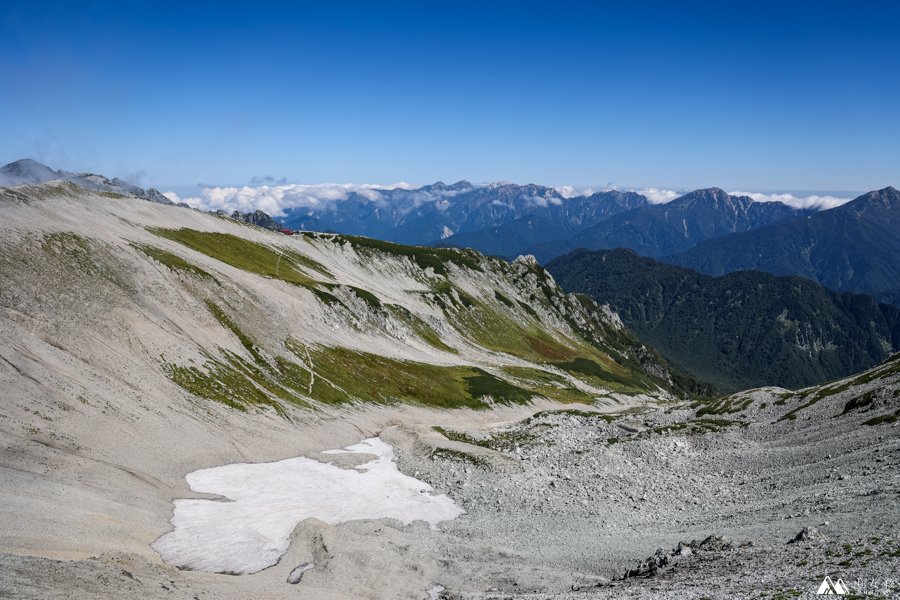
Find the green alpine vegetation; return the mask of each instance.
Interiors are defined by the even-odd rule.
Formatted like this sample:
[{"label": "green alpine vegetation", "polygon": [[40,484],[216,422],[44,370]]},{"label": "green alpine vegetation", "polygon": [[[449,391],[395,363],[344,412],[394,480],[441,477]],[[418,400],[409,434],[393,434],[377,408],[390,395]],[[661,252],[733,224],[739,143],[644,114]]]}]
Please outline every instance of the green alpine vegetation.
[{"label": "green alpine vegetation", "polygon": [[[347,348],[305,344],[297,339],[284,340],[280,346],[254,339],[241,324],[243,313],[228,307],[229,302],[204,298],[205,306],[220,325],[231,333],[247,353],[248,359],[222,349],[204,349],[205,364],[185,366],[166,363],[168,378],[193,394],[244,409],[253,405],[373,402],[380,403],[400,402],[445,407],[484,408],[492,403],[521,404],[540,396],[565,403],[591,403],[606,390],[629,394],[656,393],[660,388],[678,390],[685,378],[670,374],[655,355],[605,316],[598,305],[587,297],[567,296],[538,264],[512,264],[460,250],[406,247],[374,240],[308,233],[303,238],[320,249],[352,244],[363,265],[408,259],[422,272],[416,276],[430,288],[419,295],[440,310],[446,323],[471,344],[528,362],[533,366],[502,366],[491,370],[469,365],[448,366],[393,358]],[[291,249],[251,241],[232,234],[183,229],[150,229],[155,235],[174,241],[241,270],[311,289],[323,303],[355,319],[361,317],[335,295],[339,286],[360,299],[370,312],[402,324],[429,346],[447,354],[460,356],[460,349],[449,344],[420,316],[397,304],[387,304],[366,288],[314,280],[310,273],[329,273],[319,263]],[[447,263],[457,265],[456,277],[478,277],[488,273],[514,284],[502,290],[490,288],[477,297],[463,290],[451,276]],[[173,253],[142,245],[143,252],[173,269],[199,274],[206,273]],[[550,314],[560,325],[550,328],[543,321]],[[243,385],[232,385],[239,376],[247,380]],[[227,392],[218,382],[229,381]]]},{"label": "green alpine vegetation", "polygon": [[302,268],[310,269],[328,277],[328,270],[322,265],[299,253],[254,242],[229,233],[201,231],[185,228],[176,229],[150,228],[151,232],[158,236],[178,242],[194,250],[242,270],[305,287],[313,286],[319,282],[304,272]]},{"label": "green alpine vegetation", "polygon": [[151,245],[143,244],[132,244],[132,246],[171,270],[192,274],[218,282],[216,278],[206,271],[183,258],[175,254]]},{"label": "green alpine vegetation", "polygon": [[[615,316],[586,296],[567,295],[544,269],[532,260],[503,261],[466,250],[406,246],[364,238],[310,233],[292,237],[186,210],[162,228],[119,218],[110,221],[122,229],[119,239],[107,234],[102,240],[80,230],[33,235],[29,243],[15,247],[23,263],[56,276],[57,289],[77,289],[80,281],[92,286],[78,297],[102,298],[131,309],[152,333],[164,305],[178,316],[158,335],[156,374],[181,388],[198,408],[206,401],[241,411],[270,408],[290,420],[295,409],[314,410],[331,405],[402,403],[445,408],[483,409],[495,405],[525,404],[543,398],[566,404],[642,395],[669,400],[698,388],[692,380],[675,372],[620,325]],[[231,268],[253,275],[254,286],[249,289]],[[313,293],[284,294],[283,283]]]},{"label": "green alpine vegetation", "polygon": [[[98,240],[71,232],[53,232],[45,235],[37,240],[43,253],[42,259],[49,259],[51,264],[44,262],[39,268],[43,271],[42,275],[48,277],[55,273],[55,281],[58,286],[67,281],[77,286],[81,277],[103,282],[127,291],[133,290],[133,284],[121,261],[108,245]],[[4,262],[15,264],[9,257],[3,257]],[[29,256],[25,259],[30,261],[35,257]],[[30,264],[29,267],[35,268],[37,264]]]},{"label": "green alpine vegetation", "polygon": [[[254,362],[248,361],[230,351],[220,350],[218,356],[207,355],[202,368],[194,366],[186,367],[167,363],[165,370],[172,381],[194,395],[244,410],[251,406],[270,406],[281,412],[281,401],[302,406],[311,406],[309,400],[327,405],[353,403],[401,403],[446,408],[461,408],[484,409],[494,404],[526,404],[537,394],[476,367],[462,366],[440,366],[419,362],[394,359],[369,353],[329,347],[308,348],[295,340],[286,342],[286,353],[270,362],[262,358],[249,340],[236,330],[238,338],[244,346],[253,348]],[[228,329],[237,328],[217,310],[216,315]]]},{"label": "green alpine vegetation", "polygon": [[639,256],[630,250],[593,251],[580,250],[552,261],[547,267],[565,290],[588,294],[601,304],[608,304],[641,341],[655,348],[674,365],[727,391],[770,385],[797,388],[835,379],[870,368],[882,361],[900,345],[900,308],[879,303],[870,296],[834,292],[804,278],[775,276],[755,271],[736,272],[720,277],[713,277]]}]

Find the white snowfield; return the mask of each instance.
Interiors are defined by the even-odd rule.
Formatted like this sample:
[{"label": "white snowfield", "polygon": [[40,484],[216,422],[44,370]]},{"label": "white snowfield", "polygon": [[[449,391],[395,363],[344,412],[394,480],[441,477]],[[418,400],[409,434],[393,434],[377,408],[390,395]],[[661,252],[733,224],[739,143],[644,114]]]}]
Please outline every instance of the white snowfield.
[{"label": "white snowfield", "polygon": [[370,438],[340,450],[329,450],[324,453],[355,453],[375,455],[375,459],[350,470],[304,457],[268,463],[234,464],[194,471],[185,477],[192,491],[222,495],[224,500],[180,499],[174,501],[173,530],[159,538],[152,546],[168,564],[181,568],[218,573],[250,574],[274,565],[288,548],[290,536],[296,525],[306,519],[314,518],[333,525],[353,520],[391,518],[406,524],[421,520],[433,525],[456,517],[464,512],[446,495],[433,496],[431,486],[399,471],[394,460],[393,448],[378,438]]}]

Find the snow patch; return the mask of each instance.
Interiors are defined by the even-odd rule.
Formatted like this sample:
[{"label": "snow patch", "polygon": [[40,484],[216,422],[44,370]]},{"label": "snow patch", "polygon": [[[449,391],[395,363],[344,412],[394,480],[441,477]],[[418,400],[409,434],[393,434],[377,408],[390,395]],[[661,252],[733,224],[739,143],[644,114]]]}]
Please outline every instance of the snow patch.
[{"label": "snow patch", "polygon": [[288,548],[290,535],[298,523],[311,517],[332,525],[354,520],[392,518],[407,524],[420,519],[432,525],[458,517],[463,511],[446,495],[433,496],[431,486],[399,471],[394,460],[393,448],[378,438],[371,438],[340,450],[328,450],[322,454],[350,453],[375,455],[375,459],[351,469],[302,457],[268,463],[234,464],[194,471],[185,477],[192,491],[221,495],[224,500],[180,499],[174,500],[173,530],[159,538],[152,546],[167,564],[180,568],[211,572],[242,574],[254,573],[275,564]]}]

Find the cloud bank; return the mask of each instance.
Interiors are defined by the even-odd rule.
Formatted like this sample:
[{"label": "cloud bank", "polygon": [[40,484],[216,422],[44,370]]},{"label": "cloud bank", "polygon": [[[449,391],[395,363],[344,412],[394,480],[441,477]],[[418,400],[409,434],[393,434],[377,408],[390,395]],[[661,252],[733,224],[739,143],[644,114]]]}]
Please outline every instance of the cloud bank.
[{"label": "cloud bank", "polygon": [[[735,191],[730,191],[729,194],[735,196],[747,196],[757,202],[780,202],[792,207],[801,209],[824,210],[840,206],[853,198],[847,198],[823,195],[816,195],[798,196],[788,193],[766,193]],[[634,189],[630,190],[645,196],[653,204],[659,204],[668,203],[688,192],[660,188],[648,187],[649,188]]]},{"label": "cloud bank", "polygon": [[[246,212],[261,210],[275,217],[285,216],[288,211],[300,208],[307,208],[314,211],[336,210],[341,202],[352,197],[391,205],[400,210],[407,210],[432,202],[441,211],[451,205],[449,198],[463,192],[451,190],[432,190],[402,182],[390,185],[374,184],[269,184],[228,187],[204,186],[199,195],[182,198],[173,192],[165,192],[165,196],[174,202],[184,202],[192,207],[207,211]],[[801,209],[825,210],[845,203],[851,199],[824,195],[797,196],[789,193],[764,193],[732,191],[731,195],[745,195],[758,202],[779,202]],[[662,188],[647,187],[628,190],[644,195],[651,204],[669,203],[686,192]],[[563,199],[590,195],[609,187],[587,187],[559,186],[552,189]],[[549,198],[535,197],[531,199],[539,206],[564,202],[557,197]],[[501,186],[495,182],[489,186]]]},{"label": "cloud bank", "polygon": [[173,192],[165,192],[166,197],[176,202],[183,202],[194,208],[210,211],[224,210],[229,213],[234,211],[247,212],[261,210],[273,216],[284,216],[287,210],[304,207],[321,210],[334,207],[336,202],[347,200],[353,193],[372,201],[380,201],[384,199],[383,191],[394,189],[414,189],[410,184],[399,183],[392,185],[364,184],[297,184],[232,187],[204,187],[198,196],[180,198]]},{"label": "cloud bank", "polygon": [[[788,193],[766,193],[735,191],[730,191],[729,194],[735,196],[747,196],[757,202],[780,202],[792,207],[801,209],[824,210],[839,206],[853,199],[824,195],[815,195],[799,196]],[[660,204],[667,203],[687,193],[686,191],[678,191],[667,189],[650,187],[648,188],[634,189],[630,190],[645,196],[653,204]]]},{"label": "cloud bank", "polygon": [[800,197],[787,193],[774,193],[768,194],[748,192],[734,191],[729,193],[736,196],[747,196],[758,202],[781,202],[790,206],[801,209],[825,210],[839,206],[851,200],[851,198],[843,198],[831,196],[811,195]]},{"label": "cloud bank", "polygon": [[[646,197],[651,204],[659,204],[668,202],[684,194],[683,192],[652,187],[645,188],[625,188],[624,191],[634,192],[642,195]],[[595,193],[619,189],[610,185],[595,187],[578,187],[565,185],[553,188],[565,199],[581,196],[589,196]]]},{"label": "cloud bank", "polygon": [[559,186],[554,188],[563,198],[567,199],[579,196],[589,196],[598,191],[591,187],[577,187],[565,185],[566,186]]},{"label": "cloud bank", "polygon": [[683,195],[683,192],[677,192],[673,190],[661,189],[653,187],[638,189],[631,190],[646,197],[651,204],[660,204],[669,202],[682,195]]}]

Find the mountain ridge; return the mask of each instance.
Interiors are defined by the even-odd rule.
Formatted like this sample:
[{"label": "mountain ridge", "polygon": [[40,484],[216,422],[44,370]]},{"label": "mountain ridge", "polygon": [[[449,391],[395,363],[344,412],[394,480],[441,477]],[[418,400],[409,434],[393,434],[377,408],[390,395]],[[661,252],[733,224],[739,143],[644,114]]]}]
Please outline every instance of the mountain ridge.
[{"label": "mountain ridge", "polygon": [[544,262],[578,248],[594,250],[622,247],[632,249],[645,256],[661,257],[685,250],[700,243],[736,232],[756,229],[775,223],[803,216],[810,211],[794,208],[780,202],[756,202],[750,197],[729,195],[720,188],[706,188],[692,191],[664,204],[649,204],[622,212],[581,231],[569,239],[536,245],[528,251]]},{"label": "mountain ridge", "polygon": [[574,235],[588,224],[600,222],[622,212],[648,203],[646,197],[636,193],[611,190],[584,196],[577,196],[530,212],[524,216],[500,225],[476,230],[457,233],[431,244],[440,247],[469,247],[491,255],[512,259],[521,254],[530,254],[531,247]]},{"label": "mountain ridge", "polygon": [[105,191],[113,193],[124,194],[136,197],[158,204],[188,206],[173,202],[158,190],[154,188],[144,189],[118,178],[110,179],[104,176],[88,172],[76,173],[60,170],[55,170],[33,159],[26,158],[9,163],[0,168],[0,186],[32,185],[44,183],[55,180],[67,181],[88,189]]},{"label": "mountain ridge", "polygon": [[900,288],[900,192],[891,186],[866,193],[843,205],[789,221],[750,231],[742,232],[703,242],[688,250],[665,257],[665,261],[713,275],[719,275],[736,270],[757,269],[779,275],[798,275],[818,282],[826,287],[837,290],[891,296]]}]

